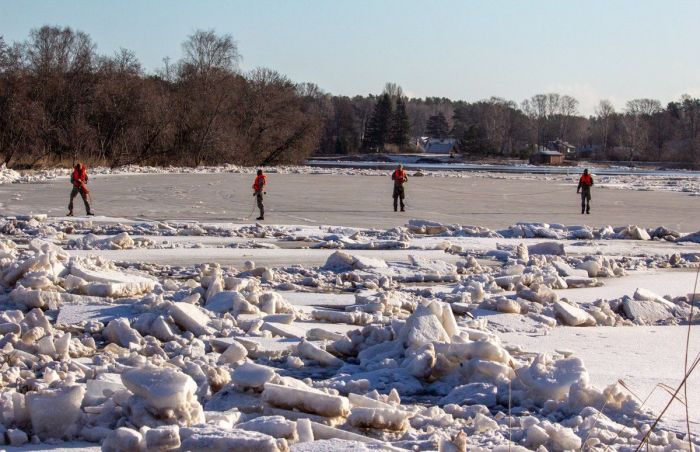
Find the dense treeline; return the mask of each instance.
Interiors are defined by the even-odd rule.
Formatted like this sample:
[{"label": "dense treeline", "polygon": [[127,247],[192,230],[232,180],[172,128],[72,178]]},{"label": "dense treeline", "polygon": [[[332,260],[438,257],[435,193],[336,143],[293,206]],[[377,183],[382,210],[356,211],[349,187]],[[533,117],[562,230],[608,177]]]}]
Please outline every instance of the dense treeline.
[{"label": "dense treeline", "polygon": [[321,92],[313,86],[294,83],[274,70],[257,69],[243,76],[236,68],[240,57],[236,44],[230,35],[220,36],[211,31],[196,31],[183,45],[183,57],[175,63],[166,62],[165,67],[155,75],[146,75],[134,55],[125,49],[110,57],[96,55],[94,42],[86,34],[66,28],[43,27],[32,31],[27,42],[9,45],[0,39],[0,155],[6,164],[28,165],[69,163],[78,159],[100,164],[119,165],[131,163],[193,165],[233,162],[252,165],[298,162],[316,149],[320,136],[323,113]]},{"label": "dense treeline", "polygon": [[[568,142],[588,158],[602,160],[676,162],[694,165],[700,164],[700,99],[684,96],[664,107],[659,101],[651,99],[637,99],[627,102],[623,111],[617,112],[609,101],[603,100],[596,106],[594,115],[587,117],[579,115],[577,100],[572,97],[555,93],[536,95],[519,104],[496,97],[476,102],[453,101],[445,98],[403,99],[394,84],[389,84],[380,97],[333,98],[344,114],[326,118],[322,152],[335,153],[348,153],[381,149],[390,150],[397,148],[398,142],[390,133],[384,141],[376,140],[377,130],[390,129],[397,119],[388,105],[389,98],[407,116],[409,127],[408,136],[414,138],[422,136],[457,139],[462,153],[477,157],[525,157],[541,146],[545,147],[557,140]],[[335,139],[336,147],[329,145]]]},{"label": "dense treeline", "polygon": [[45,27],[31,31],[27,41],[7,44],[0,36],[0,161],[15,167],[66,164],[79,160],[113,166],[126,164],[187,165],[234,163],[252,165],[299,163],[312,154],[347,154],[363,152],[416,150],[417,137],[455,138],[465,155],[522,157],[558,138],[590,152],[593,159],[673,161],[694,164],[700,163],[700,100],[686,96],[665,106],[653,99],[632,99],[620,113],[607,101],[601,101],[592,117],[580,116],[577,100],[567,95],[549,94],[536,95],[520,104],[496,97],[476,102],[453,101],[445,98],[407,99],[399,85],[389,83],[380,95],[348,97],[326,94],[313,84],[293,82],[272,69],[257,69],[245,74],[238,69],[240,55],[234,38],[211,31],[196,31],[183,44],[181,58],[174,62],[165,59],[163,68],[152,74],[145,73],[134,53],[124,49],[111,56],[99,55],[89,35],[69,28]]}]

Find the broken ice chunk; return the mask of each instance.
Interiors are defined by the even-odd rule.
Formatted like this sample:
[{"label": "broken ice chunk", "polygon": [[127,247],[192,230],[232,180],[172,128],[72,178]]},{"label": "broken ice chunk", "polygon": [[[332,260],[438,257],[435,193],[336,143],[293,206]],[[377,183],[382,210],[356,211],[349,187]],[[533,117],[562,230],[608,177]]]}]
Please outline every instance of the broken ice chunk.
[{"label": "broken ice chunk", "polygon": [[124,385],[133,393],[145,399],[151,407],[158,409],[177,409],[192,401],[197,390],[197,386],[193,379],[184,373],[168,368],[149,367],[132,369],[122,373],[121,378]]},{"label": "broken ice chunk", "polygon": [[33,430],[41,439],[52,439],[72,438],[78,431],[78,422],[81,412],[80,408],[85,394],[85,389],[80,385],[59,389],[49,389],[39,392],[32,392],[27,394],[26,398]]},{"label": "broken ice chunk", "polygon": [[263,398],[266,402],[282,408],[293,409],[309,413],[313,413],[328,417],[346,417],[350,411],[350,407],[349,400],[345,397],[326,394],[309,388],[308,390],[269,383],[264,385]]}]

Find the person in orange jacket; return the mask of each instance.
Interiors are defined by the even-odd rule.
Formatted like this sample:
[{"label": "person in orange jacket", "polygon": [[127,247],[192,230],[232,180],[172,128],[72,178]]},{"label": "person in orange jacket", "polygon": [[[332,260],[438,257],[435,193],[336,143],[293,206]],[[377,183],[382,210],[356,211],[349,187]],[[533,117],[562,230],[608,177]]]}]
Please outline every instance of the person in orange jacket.
[{"label": "person in orange jacket", "polygon": [[67,216],[73,216],[73,202],[75,197],[80,194],[84,203],[87,215],[91,216],[93,215],[89,201],[90,197],[89,194],[90,192],[87,187],[88,177],[85,165],[78,163],[75,166],[70,179],[73,187],[71,193],[68,207],[69,211]]},{"label": "person in orange jacket", "polygon": [[581,214],[590,214],[591,188],[594,184],[592,176],[589,173],[588,169],[584,169],[584,171],[579,180],[577,189],[577,193],[581,193]]},{"label": "person in orange jacket", "polygon": [[392,180],[394,181],[393,196],[393,203],[394,211],[397,211],[399,200],[400,202],[400,207],[402,212],[405,211],[405,203],[404,205],[405,194],[404,185],[407,181],[407,174],[402,165],[398,165],[396,169],[392,174]]},{"label": "person in orange jacket", "polygon": [[264,220],[264,215],[263,194],[267,194],[264,191],[266,184],[266,177],[263,173],[262,169],[257,169],[257,175],[253,184],[252,187],[254,191],[254,195],[257,200],[257,205],[259,209],[260,213],[259,217],[255,220]]}]

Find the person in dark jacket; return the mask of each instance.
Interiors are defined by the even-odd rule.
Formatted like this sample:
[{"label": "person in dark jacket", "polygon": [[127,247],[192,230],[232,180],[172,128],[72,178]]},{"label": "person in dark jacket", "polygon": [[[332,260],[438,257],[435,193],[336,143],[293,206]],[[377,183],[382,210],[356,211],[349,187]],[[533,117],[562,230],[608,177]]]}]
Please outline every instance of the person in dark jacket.
[{"label": "person in dark jacket", "polygon": [[83,200],[85,206],[86,214],[90,216],[94,215],[91,210],[90,202],[90,192],[87,187],[88,177],[85,165],[78,163],[75,166],[71,176],[72,191],[71,191],[68,209],[69,211],[67,216],[73,216],[73,202],[75,197],[80,194]]},{"label": "person in dark jacket", "polygon": [[398,165],[396,169],[392,174],[392,180],[394,181],[393,196],[393,203],[394,211],[396,212],[398,208],[399,200],[400,202],[400,207],[402,212],[405,211],[405,203],[404,205],[405,194],[404,185],[407,181],[407,174],[402,165]]},{"label": "person in dark jacket", "polygon": [[579,180],[577,189],[577,193],[581,193],[581,214],[590,214],[591,188],[594,184],[592,176],[589,173],[588,169],[584,169],[584,171]]}]

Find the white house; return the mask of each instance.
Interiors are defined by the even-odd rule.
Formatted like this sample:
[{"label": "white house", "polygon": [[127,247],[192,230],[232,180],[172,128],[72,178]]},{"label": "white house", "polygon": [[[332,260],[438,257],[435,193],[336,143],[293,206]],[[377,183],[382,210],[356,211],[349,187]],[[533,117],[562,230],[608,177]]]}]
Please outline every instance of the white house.
[{"label": "white house", "polygon": [[451,138],[439,138],[421,137],[418,141],[417,145],[418,145],[422,152],[432,154],[452,154],[458,152],[458,140]]}]

